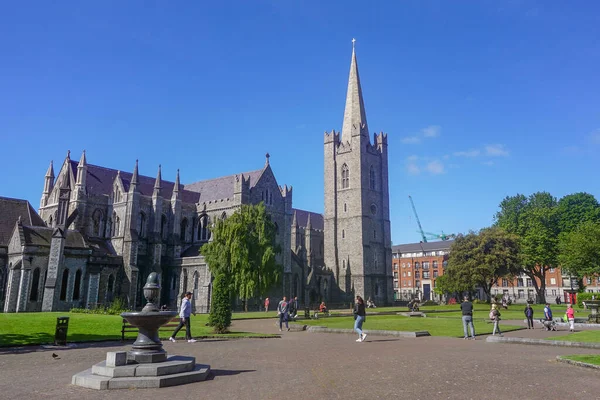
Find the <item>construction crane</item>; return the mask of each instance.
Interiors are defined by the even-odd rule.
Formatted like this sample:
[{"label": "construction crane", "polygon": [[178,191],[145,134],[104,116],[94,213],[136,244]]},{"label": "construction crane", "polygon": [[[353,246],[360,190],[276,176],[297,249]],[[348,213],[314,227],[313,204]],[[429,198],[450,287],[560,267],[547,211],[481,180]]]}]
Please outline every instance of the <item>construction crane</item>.
[{"label": "construction crane", "polygon": [[408,198],[409,197],[412,207],[413,211],[415,215],[419,230],[421,234],[422,240],[425,243],[427,243],[427,239],[421,225],[415,206],[411,196],[409,194]]},{"label": "construction crane", "polygon": [[[426,244],[428,239],[439,239],[443,241],[456,238],[456,234],[449,234],[447,235],[442,232],[441,234],[437,234],[429,232],[424,232],[421,225],[415,206],[412,198],[409,194],[409,198],[412,206],[413,211],[415,215],[419,230],[418,232],[421,234],[422,240]],[[428,238],[426,234],[430,236]]]}]

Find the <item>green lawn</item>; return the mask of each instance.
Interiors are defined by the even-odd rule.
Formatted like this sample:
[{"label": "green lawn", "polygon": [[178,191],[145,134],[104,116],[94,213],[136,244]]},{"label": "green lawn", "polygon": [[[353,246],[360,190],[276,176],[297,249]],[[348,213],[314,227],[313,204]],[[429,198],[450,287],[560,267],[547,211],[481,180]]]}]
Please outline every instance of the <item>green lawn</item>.
[{"label": "green lawn", "polygon": [[600,365],[600,355],[567,355],[565,356],[560,357],[562,358],[582,362],[595,365]]},{"label": "green lawn", "polygon": [[[67,338],[68,342],[79,342],[105,340],[121,340],[122,317],[113,315],[58,313],[45,313],[0,313],[0,347],[39,344],[53,343],[54,339],[56,320],[58,316],[70,316]],[[191,328],[193,337],[223,337],[227,338],[244,337],[263,337],[268,335],[245,332],[232,332],[228,334],[219,335],[212,333],[212,328],[204,326],[208,318],[206,314],[191,316]],[[158,331],[161,339],[168,339],[174,327]],[[135,339],[137,332],[126,333],[126,339]],[[178,338],[184,338],[185,328],[178,334]]]},{"label": "green lawn", "polygon": [[[458,318],[421,318],[386,315],[384,316],[368,316],[363,328],[368,332],[368,330],[385,330],[408,331],[412,332],[417,331],[427,331],[433,336],[463,337],[462,319]],[[343,328],[352,329],[354,324],[354,319],[351,317],[340,317],[338,318],[323,318],[316,320],[311,320],[301,321],[302,324],[321,326],[332,328]],[[476,334],[490,334],[493,328],[493,324],[475,320],[474,322]],[[500,324],[502,331],[510,331],[520,329],[523,327]]]},{"label": "green lawn", "polygon": [[579,342],[600,342],[600,331],[592,330],[578,332],[562,336],[558,336],[547,339],[549,340],[559,340]]}]

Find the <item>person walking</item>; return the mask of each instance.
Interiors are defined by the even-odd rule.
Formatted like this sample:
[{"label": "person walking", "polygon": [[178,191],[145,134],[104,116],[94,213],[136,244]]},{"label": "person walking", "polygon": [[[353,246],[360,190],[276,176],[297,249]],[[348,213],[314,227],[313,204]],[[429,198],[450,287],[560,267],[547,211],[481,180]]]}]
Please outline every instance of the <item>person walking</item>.
[{"label": "person walking", "polygon": [[492,335],[496,335],[496,331],[501,336],[503,336],[499,326],[500,316],[501,315],[498,309],[496,304],[492,304],[492,307],[489,316],[490,318],[494,323]]},{"label": "person walking", "polygon": [[464,339],[469,339],[468,332],[468,327],[470,327],[471,335],[471,339],[475,341],[475,332],[472,315],[473,315],[473,304],[469,301],[468,297],[464,297],[464,301],[461,303],[462,321],[463,323]]},{"label": "person walking", "polygon": [[180,329],[185,325],[186,327],[186,339],[189,343],[193,343],[198,340],[193,339],[191,335],[191,328],[190,324],[191,308],[192,308],[191,303],[192,292],[187,291],[182,301],[179,314],[180,318],[179,324],[169,339],[172,342],[176,342],[175,338]]},{"label": "person walking", "polygon": [[288,325],[289,304],[286,300],[288,299],[284,296],[282,300],[278,303],[277,310],[279,318],[279,331],[282,331],[282,326],[285,321],[285,325],[288,332],[290,329]]},{"label": "person walking", "polygon": [[572,304],[569,304],[567,307],[566,313],[570,328],[570,332],[574,332],[574,327],[575,317],[574,312],[575,312],[572,306]]},{"label": "person walking", "polygon": [[530,304],[527,304],[527,305],[524,311],[525,316],[527,321],[528,329],[533,329],[533,317],[534,311]]},{"label": "person walking", "polygon": [[553,326],[553,317],[551,308],[549,303],[546,303],[544,310],[544,326],[545,326],[547,331],[548,331],[552,330]]},{"label": "person walking", "polygon": [[269,298],[267,297],[264,302],[265,312],[268,312],[269,306],[269,302],[270,304]]},{"label": "person walking", "polygon": [[365,306],[364,301],[361,296],[356,296],[355,306],[353,311],[355,322],[354,326],[354,330],[358,333],[359,337],[355,342],[364,342],[367,336],[367,334],[362,331],[362,324],[366,321],[366,317]]},{"label": "person walking", "polygon": [[290,302],[290,317],[294,320],[296,319],[298,310],[298,303],[297,296],[295,296]]}]

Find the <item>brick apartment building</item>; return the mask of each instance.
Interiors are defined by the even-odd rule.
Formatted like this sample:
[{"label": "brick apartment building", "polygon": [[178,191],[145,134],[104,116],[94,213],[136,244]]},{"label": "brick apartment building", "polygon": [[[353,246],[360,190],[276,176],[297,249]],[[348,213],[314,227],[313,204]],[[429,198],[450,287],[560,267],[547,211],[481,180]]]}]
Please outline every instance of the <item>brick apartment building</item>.
[{"label": "brick apartment building", "polygon": [[393,287],[395,300],[409,300],[416,297],[422,300],[440,300],[439,296],[434,293],[435,283],[437,278],[442,275],[447,264],[447,260],[450,248],[453,240],[442,241],[423,243],[424,242],[398,245],[392,247],[392,257]]},{"label": "brick apartment building", "polygon": [[[423,243],[423,242],[398,245],[392,247],[392,265],[394,300],[409,300],[416,297],[423,301],[428,300],[441,301],[440,296],[434,293],[436,279],[444,273],[453,240]],[[525,303],[529,300],[536,301],[536,292],[531,278],[522,275],[511,279],[501,279],[491,290],[492,295],[507,295],[514,303]],[[563,275],[560,268],[551,268],[546,273],[546,299],[550,302],[555,302],[557,297],[563,302],[569,302],[569,291],[578,289],[576,279],[573,279],[573,287],[569,275]],[[584,278],[585,290],[592,293],[600,293],[600,277]],[[474,296],[484,300],[485,296],[482,289],[478,289]]]}]

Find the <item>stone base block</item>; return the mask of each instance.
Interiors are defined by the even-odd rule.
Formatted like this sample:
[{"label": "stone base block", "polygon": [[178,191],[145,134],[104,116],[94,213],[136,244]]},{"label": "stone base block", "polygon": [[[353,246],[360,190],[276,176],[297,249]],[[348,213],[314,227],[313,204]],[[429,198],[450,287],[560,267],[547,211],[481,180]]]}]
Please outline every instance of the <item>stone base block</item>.
[{"label": "stone base block", "polygon": [[75,385],[92,389],[101,390],[105,390],[110,388],[108,384],[111,378],[105,376],[95,375],[92,373],[92,369],[89,369],[76,374],[72,378],[72,384]]},{"label": "stone base block", "polygon": [[206,380],[210,372],[210,366],[198,364],[191,371],[175,374],[152,377],[136,377],[112,378],[108,383],[108,389],[121,389],[144,388],[156,388],[180,385],[190,383],[202,381]]},{"label": "stone base block", "polygon": [[119,351],[121,352],[107,352],[106,362],[106,366],[113,367],[119,366],[123,366],[127,364],[127,352],[123,351]]},{"label": "stone base block", "polygon": [[148,353],[138,352],[129,351],[127,355],[128,361],[134,361],[138,363],[157,363],[162,362],[167,360],[167,353],[163,351],[163,352]]}]

